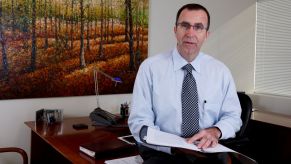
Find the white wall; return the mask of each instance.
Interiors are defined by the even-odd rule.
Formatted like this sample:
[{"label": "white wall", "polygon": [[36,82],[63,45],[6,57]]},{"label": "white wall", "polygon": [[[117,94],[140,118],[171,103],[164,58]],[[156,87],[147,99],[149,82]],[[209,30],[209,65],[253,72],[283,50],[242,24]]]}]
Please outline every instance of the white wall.
[{"label": "white wall", "polygon": [[[209,0],[150,0],[149,55],[153,55],[159,52],[167,50],[174,47],[176,43],[173,30],[175,21],[176,12],[183,4],[188,3],[197,2],[202,4],[209,9],[211,16],[211,34],[203,49],[206,52],[211,54],[220,59],[229,67],[232,72],[236,82],[238,90],[243,90],[248,92],[252,92],[253,86],[254,49],[255,27],[255,0],[221,0],[217,1]],[[95,96],[84,96],[82,97],[52,98],[12,100],[0,100],[0,127],[1,131],[0,138],[0,147],[7,146],[15,146],[23,148],[29,155],[30,149],[30,130],[24,124],[25,121],[34,120],[36,110],[43,108],[57,108],[64,109],[65,117],[82,116],[87,116],[96,106]],[[120,104],[131,99],[131,94],[126,94],[122,95],[100,96],[100,106],[112,112],[117,112],[119,108]],[[10,154],[6,155],[0,154],[0,164],[5,163],[16,163],[17,159]]]}]

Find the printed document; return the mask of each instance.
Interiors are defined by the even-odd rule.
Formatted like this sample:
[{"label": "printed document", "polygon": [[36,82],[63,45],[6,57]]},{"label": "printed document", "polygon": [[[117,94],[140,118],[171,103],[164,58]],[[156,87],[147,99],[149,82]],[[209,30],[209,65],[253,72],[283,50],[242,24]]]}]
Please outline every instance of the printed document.
[{"label": "printed document", "polygon": [[146,139],[145,139],[148,144],[160,145],[162,146],[175,147],[189,149],[201,152],[207,153],[226,152],[235,152],[235,151],[224,146],[220,144],[219,144],[215,147],[208,148],[204,149],[203,150],[198,148],[195,144],[191,144],[187,143],[186,139],[176,135],[160,131],[156,129],[148,127]]}]

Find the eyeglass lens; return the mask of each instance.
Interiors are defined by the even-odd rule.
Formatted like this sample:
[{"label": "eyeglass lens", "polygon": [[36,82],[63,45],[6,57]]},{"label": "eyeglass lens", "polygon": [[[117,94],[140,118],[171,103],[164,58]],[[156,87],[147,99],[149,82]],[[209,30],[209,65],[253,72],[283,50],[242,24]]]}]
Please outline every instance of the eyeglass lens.
[{"label": "eyeglass lens", "polygon": [[186,22],[181,22],[183,23],[178,23],[178,24],[182,29],[187,30],[189,30],[192,26],[193,30],[194,30],[198,32],[200,32],[205,29],[206,29],[202,23],[197,23],[193,25],[190,24]]}]

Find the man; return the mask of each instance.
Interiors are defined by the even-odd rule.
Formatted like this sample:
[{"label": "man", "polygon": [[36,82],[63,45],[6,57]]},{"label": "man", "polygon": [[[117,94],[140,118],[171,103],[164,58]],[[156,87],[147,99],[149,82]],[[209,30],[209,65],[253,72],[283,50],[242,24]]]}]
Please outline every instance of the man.
[{"label": "man", "polygon": [[131,131],[138,143],[140,153],[146,163],[156,163],[164,161],[168,161],[185,162],[184,159],[178,159],[171,155],[171,148],[167,147],[148,145],[141,141],[140,135],[145,135],[147,127],[155,128],[161,131],[178,135],[184,137],[188,143],[198,143],[197,147],[203,149],[216,146],[219,139],[227,139],[235,136],[235,132],[239,130],[242,123],[240,117],[241,109],[233,79],[229,70],[225,65],[212,57],[200,51],[204,41],[209,37],[210,17],[206,8],[198,4],[187,4],[180,8],[177,14],[174,30],[177,41],[177,46],[172,51],[151,57],[144,61],[140,67],[137,75],[134,87],[131,110],[128,122]]}]

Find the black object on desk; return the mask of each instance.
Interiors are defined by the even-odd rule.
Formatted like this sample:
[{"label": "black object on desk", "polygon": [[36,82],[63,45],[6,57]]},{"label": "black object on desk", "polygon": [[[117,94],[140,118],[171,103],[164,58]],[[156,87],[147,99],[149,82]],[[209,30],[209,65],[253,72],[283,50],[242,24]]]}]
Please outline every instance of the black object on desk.
[{"label": "black object on desk", "polygon": [[89,117],[93,123],[93,125],[103,125],[107,126],[112,125],[116,125],[120,119],[121,118],[117,116],[100,108],[99,106],[98,108],[94,109],[94,111],[90,113]]},{"label": "black object on desk", "polygon": [[79,123],[77,124],[73,124],[73,128],[77,130],[88,129],[88,125],[83,123]]}]

